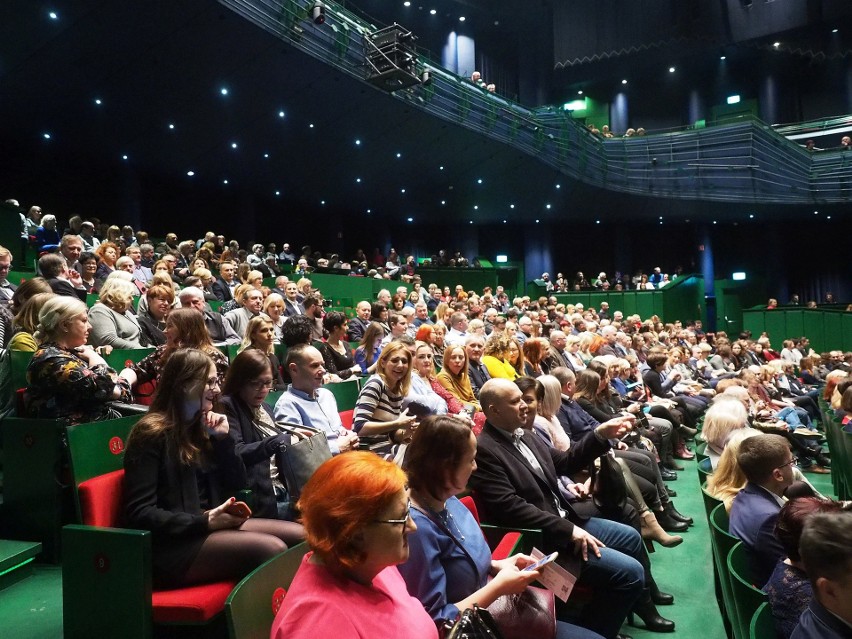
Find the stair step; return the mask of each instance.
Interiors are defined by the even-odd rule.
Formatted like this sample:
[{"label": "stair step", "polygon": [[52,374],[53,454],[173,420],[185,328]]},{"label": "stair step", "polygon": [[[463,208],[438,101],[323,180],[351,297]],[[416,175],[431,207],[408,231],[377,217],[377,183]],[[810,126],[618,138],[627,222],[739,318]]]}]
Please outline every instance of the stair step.
[{"label": "stair step", "polygon": [[35,558],[42,551],[42,544],[38,542],[6,540],[0,539],[0,591],[20,581],[30,575]]}]

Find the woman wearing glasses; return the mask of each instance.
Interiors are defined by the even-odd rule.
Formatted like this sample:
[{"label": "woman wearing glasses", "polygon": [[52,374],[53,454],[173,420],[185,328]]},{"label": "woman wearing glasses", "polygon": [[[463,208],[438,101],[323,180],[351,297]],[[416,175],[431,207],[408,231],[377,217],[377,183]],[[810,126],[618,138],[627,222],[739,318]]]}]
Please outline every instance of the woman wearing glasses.
[{"label": "woman wearing glasses", "polygon": [[232,495],[246,486],[246,470],[229,433],[228,418],[212,410],[220,391],[217,371],[212,359],[202,352],[186,349],[173,353],[162,372],[161,382],[148,414],[139,421],[128,438],[124,464],[124,493],[125,519],[130,527],[152,531],[153,579],[157,587],[176,587],[222,580],[237,580],[265,561],[303,538],[302,526],[294,523],[249,517],[244,504],[236,504]]},{"label": "woman wearing glasses", "polygon": [[270,360],[260,349],[248,349],[238,355],[231,364],[223,386],[220,404],[231,426],[230,437],[235,441],[235,449],[245,465],[247,476],[247,488],[252,490],[255,503],[254,513],[259,517],[284,518],[286,490],[274,464],[274,456],[280,445],[290,443],[290,436],[284,433],[276,426],[272,409],[265,401],[274,384],[275,377]]},{"label": "woman wearing glasses", "polygon": [[[486,608],[502,596],[521,593],[539,576],[540,572],[522,570],[535,560],[521,553],[500,561],[492,560],[490,551],[476,520],[455,495],[465,490],[469,478],[476,466],[477,439],[467,424],[455,417],[427,417],[415,433],[406,454],[405,468],[409,478],[413,519],[419,531],[411,540],[410,559],[399,568],[411,594],[418,598],[436,623],[452,620],[461,612],[475,604]],[[601,639],[597,633],[562,622],[556,622],[558,639]]]},{"label": "woman wearing glasses", "polygon": [[318,636],[345,639],[367,637],[405,637],[409,639],[438,639],[437,628],[419,601],[410,596],[396,566],[405,562],[409,555],[409,537],[416,529],[411,513],[406,475],[397,466],[369,452],[355,451],[339,455],[325,462],[305,485],[298,504],[311,550],[302,561],[273,624],[271,639],[313,639]]}]

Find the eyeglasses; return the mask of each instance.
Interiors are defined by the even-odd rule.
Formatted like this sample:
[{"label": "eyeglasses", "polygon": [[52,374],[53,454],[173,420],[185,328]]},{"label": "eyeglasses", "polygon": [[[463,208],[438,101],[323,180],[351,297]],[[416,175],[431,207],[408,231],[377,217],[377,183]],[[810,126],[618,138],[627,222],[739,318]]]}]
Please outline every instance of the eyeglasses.
[{"label": "eyeglasses", "polygon": [[789,462],[783,464],[776,468],[780,469],[783,468],[787,466],[793,466],[797,465],[798,461],[798,458],[794,456]]},{"label": "eyeglasses", "polygon": [[11,263],[6,264],[0,263],[0,271],[6,271],[10,270],[11,266]]},{"label": "eyeglasses", "polygon": [[255,391],[259,391],[263,389],[267,389],[268,390],[274,388],[275,384],[274,380],[264,381],[266,380],[259,380],[252,382],[248,382],[248,386]]},{"label": "eyeglasses", "polygon": [[219,377],[210,377],[206,382],[206,387],[207,389],[211,389],[220,387],[220,382],[218,378]]},{"label": "eyeglasses", "polygon": [[376,520],[373,521],[373,523],[379,523],[397,525],[406,525],[411,517],[411,501],[409,500],[407,504],[407,508],[402,519]]}]

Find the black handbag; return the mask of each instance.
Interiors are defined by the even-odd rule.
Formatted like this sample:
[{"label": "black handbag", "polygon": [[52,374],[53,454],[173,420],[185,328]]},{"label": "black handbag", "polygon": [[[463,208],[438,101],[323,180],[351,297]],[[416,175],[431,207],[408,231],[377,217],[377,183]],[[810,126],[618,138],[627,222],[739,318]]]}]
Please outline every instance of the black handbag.
[{"label": "black handbag", "polygon": [[444,627],[443,639],[503,639],[493,618],[488,611],[474,604],[472,608],[464,610],[457,618],[455,622],[447,621]]},{"label": "black handbag", "polygon": [[593,462],[590,466],[589,472],[591,477],[591,494],[594,504],[604,513],[621,512],[627,502],[628,492],[622,469],[612,454],[606,454],[599,457],[599,467]]}]

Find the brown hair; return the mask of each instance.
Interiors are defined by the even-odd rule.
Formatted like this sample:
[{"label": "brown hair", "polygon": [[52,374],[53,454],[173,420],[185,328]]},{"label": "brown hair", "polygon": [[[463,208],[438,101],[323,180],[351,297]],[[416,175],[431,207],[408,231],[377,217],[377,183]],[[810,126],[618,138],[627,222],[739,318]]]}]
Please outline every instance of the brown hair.
[{"label": "brown hair", "polygon": [[441,496],[435,494],[435,489],[442,489],[447,482],[447,478],[459,465],[466,451],[471,432],[470,426],[459,419],[451,416],[430,416],[422,420],[414,434],[406,452],[403,466],[408,475],[410,485],[412,489],[426,493],[437,499]]},{"label": "brown hair", "polygon": [[270,358],[259,349],[248,349],[238,354],[230,364],[222,389],[222,395],[236,396],[250,381],[258,379],[264,373],[268,372],[273,374]]}]

